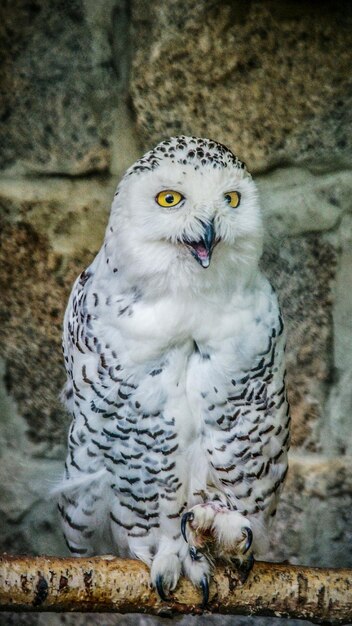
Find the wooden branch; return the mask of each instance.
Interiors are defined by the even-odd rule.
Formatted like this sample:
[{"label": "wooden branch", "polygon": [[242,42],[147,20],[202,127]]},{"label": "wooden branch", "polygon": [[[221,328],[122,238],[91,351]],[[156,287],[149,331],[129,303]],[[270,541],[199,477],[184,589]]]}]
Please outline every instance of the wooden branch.
[{"label": "wooden branch", "polygon": [[[0,609],[9,611],[76,611],[133,613],[138,612],[160,615],[187,614],[198,614],[203,612],[200,607],[201,596],[189,581],[181,579],[169,603],[162,602],[150,585],[148,568],[140,562],[115,558],[101,558],[14,557],[5,555],[0,558]],[[227,567],[220,567],[216,570],[210,588],[210,599],[206,610],[213,613],[234,614],[269,615],[304,619],[323,624],[345,624],[352,621],[352,569],[327,569],[260,562],[256,562],[245,584],[241,585],[235,571]]]}]

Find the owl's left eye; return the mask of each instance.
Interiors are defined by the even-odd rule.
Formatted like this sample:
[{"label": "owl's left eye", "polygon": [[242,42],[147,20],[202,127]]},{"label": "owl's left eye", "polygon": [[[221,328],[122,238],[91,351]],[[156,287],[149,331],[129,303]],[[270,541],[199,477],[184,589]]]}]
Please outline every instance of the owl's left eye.
[{"label": "owl's left eye", "polygon": [[158,204],[163,207],[174,207],[180,203],[183,198],[182,194],[176,191],[170,190],[166,190],[158,193],[155,199]]},{"label": "owl's left eye", "polygon": [[236,191],[225,192],[224,197],[225,201],[233,208],[237,208],[238,207],[240,203],[241,197],[240,193]]}]

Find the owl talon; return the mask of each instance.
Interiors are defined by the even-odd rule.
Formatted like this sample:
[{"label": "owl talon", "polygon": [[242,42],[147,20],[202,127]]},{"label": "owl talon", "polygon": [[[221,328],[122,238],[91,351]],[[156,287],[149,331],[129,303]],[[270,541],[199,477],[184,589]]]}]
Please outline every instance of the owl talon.
[{"label": "owl talon", "polygon": [[245,583],[254,564],[254,558],[252,554],[244,561],[239,561],[235,559],[234,560],[233,562],[238,572],[240,581],[243,585]]},{"label": "owl talon", "polygon": [[188,541],[186,531],[187,522],[192,521],[194,518],[194,513],[192,512],[187,512],[183,514],[181,521],[181,532],[184,539],[188,544]]},{"label": "owl talon", "polygon": [[254,564],[254,558],[252,553],[245,563],[245,571],[247,572],[247,576],[252,569]]},{"label": "owl talon", "polygon": [[252,544],[253,538],[253,533],[250,527],[243,527],[242,530],[243,536],[248,538],[246,538],[246,542],[243,550],[243,554],[246,554],[250,548]]},{"label": "owl talon", "polygon": [[194,546],[191,546],[189,550],[190,558],[191,556],[192,561],[200,561],[202,558],[202,556]]},{"label": "owl talon", "polygon": [[168,601],[168,599],[165,593],[163,586],[163,579],[161,575],[158,575],[155,582],[156,588],[161,599],[161,600],[166,601]]},{"label": "owl talon", "polygon": [[208,603],[209,597],[209,585],[208,578],[206,574],[204,574],[201,580],[200,585],[202,592],[203,599],[202,600],[201,608],[204,609]]}]

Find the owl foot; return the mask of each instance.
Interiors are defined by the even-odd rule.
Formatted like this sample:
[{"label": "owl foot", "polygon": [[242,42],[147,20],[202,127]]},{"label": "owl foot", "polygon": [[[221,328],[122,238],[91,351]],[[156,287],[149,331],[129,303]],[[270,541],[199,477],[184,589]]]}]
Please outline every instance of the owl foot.
[{"label": "owl foot", "polygon": [[159,553],[154,558],[151,569],[151,580],[153,585],[156,589],[160,597],[164,601],[168,601],[168,593],[176,587],[181,571],[181,565],[179,557],[173,553],[165,553],[161,554]]},{"label": "owl foot", "polygon": [[245,556],[250,550],[253,539],[253,535],[249,520],[240,513],[229,509],[223,503],[216,501],[213,501],[196,505],[183,515],[181,522],[181,532],[191,548],[197,551],[205,551],[210,554],[215,559],[223,559],[227,560],[235,558],[242,562],[248,560]]},{"label": "owl foot", "polygon": [[222,560],[235,566],[238,582],[244,584],[252,568],[254,560],[251,550],[253,535],[249,520],[237,511],[230,510],[226,505],[218,501],[212,501],[196,505],[182,516],[181,523],[181,532],[188,545],[188,552],[183,561],[184,572],[201,591],[203,598],[201,608],[205,608],[209,598],[209,582],[212,564],[217,560]]},{"label": "owl foot", "polygon": [[201,608],[205,608],[209,599],[209,583],[211,571],[211,567],[209,562],[205,555],[193,546],[191,546],[187,551],[183,558],[183,569],[184,573],[198,589],[200,589],[202,596]]}]

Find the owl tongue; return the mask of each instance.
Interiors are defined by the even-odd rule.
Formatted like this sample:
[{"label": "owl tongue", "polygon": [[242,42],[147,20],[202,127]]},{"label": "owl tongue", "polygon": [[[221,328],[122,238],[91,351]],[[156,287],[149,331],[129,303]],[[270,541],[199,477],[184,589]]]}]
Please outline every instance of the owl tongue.
[{"label": "owl tongue", "polygon": [[209,266],[210,260],[210,250],[207,249],[203,241],[199,241],[201,242],[192,242],[191,246],[193,255],[196,259],[202,266],[202,267],[206,268]]},{"label": "owl tongue", "polygon": [[203,229],[203,237],[198,241],[185,241],[186,245],[190,248],[191,252],[194,257],[203,268],[209,267],[211,257],[213,248],[215,244],[215,234],[214,225],[213,221],[208,223],[201,222]]}]

